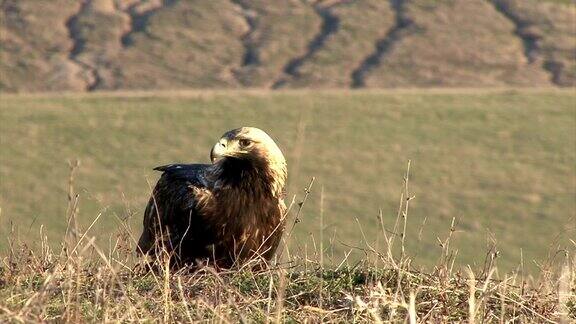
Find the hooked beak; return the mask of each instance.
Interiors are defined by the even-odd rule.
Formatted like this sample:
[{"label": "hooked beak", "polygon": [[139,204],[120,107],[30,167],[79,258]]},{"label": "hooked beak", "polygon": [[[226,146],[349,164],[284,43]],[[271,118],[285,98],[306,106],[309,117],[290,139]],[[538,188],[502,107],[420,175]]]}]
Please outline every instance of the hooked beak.
[{"label": "hooked beak", "polygon": [[210,156],[212,163],[214,163],[226,156],[227,148],[227,141],[224,139],[222,139],[214,145],[211,151]]}]

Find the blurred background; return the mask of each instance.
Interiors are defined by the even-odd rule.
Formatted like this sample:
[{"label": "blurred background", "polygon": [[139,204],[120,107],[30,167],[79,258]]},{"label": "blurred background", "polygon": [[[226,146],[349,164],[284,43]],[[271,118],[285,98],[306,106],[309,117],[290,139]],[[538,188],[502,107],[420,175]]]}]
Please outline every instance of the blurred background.
[{"label": "blurred background", "polygon": [[[435,265],[454,219],[453,243],[458,264],[482,267],[487,253],[499,251],[498,262],[504,270],[514,270],[522,263],[530,270],[566,249],[574,250],[576,229],[576,5],[572,0],[337,0],[331,1],[273,0],[4,0],[0,1],[0,236],[13,234],[35,245],[42,231],[58,247],[65,230],[70,193],[79,195],[78,218],[83,227],[102,214],[92,231],[104,245],[114,244],[110,234],[126,219],[137,238],[144,206],[158,175],[152,167],[175,162],[208,162],[210,146],[227,130],[244,125],[261,127],[274,137],[286,155],[290,168],[288,198],[300,200],[312,177],[316,177],[292,243],[292,253],[317,257],[320,238],[324,239],[324,259],[338,264],[349,250],[354,251],[351,261],[369,245],[384,247],[380,213],[388,235],[399,235],[393,230],[407,166],[411,160],[409,194],[414,196],[407,215],[407,247],[419,267]],[[70,191],[70,166],[80,160]],[[9,249],[9,240],[1,240],[0,250]]]}]

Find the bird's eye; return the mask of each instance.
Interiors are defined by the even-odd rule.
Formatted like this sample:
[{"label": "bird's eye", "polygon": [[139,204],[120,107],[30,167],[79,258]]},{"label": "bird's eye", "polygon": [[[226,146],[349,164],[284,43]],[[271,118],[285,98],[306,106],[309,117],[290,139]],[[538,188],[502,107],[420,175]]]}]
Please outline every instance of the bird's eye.
[{"label": "bird's eye", "polygon": [[239,142],[240,146],[245,147],[249,146],[251,143],[251,141],[247,139],[240,139]]}]

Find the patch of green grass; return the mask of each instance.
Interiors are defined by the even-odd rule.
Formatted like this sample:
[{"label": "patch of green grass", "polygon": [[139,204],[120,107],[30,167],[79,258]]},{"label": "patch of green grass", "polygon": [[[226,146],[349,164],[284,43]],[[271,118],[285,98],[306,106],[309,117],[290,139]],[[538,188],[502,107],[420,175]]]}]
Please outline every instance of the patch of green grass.
[{"label": "patch of green grass", "polygon": [[[494,244],[501,255],[497,261],[504,270],[516,269],[522,255],[525,269],[535,269],[534,260],[543,260],[558,247],[574,248],[567,240],[574,235],[576,182],[576,113],[574,92],[565,91],[465,91],[329,92],[222,92],[117,94],[88,96],[2,96],[0,115],[0,205],[2,209],[0,235],[8,235],[14,223],[15,234],[34,246],[40,227],[55,246],[65,232],[69,168],[66,161],[79,159],[81,164],[74,180],[75,193],[79,194],[79,223],[87,227],[99,213],[100,218],[91,231],[106,245],[114,244],[105,234],[118,227],[120,219],[128,218],[135,238],[139,235],[141,216],[152,186],[158,176],[152,167],[173,162],[207,162],[211,145],[227,130],[244,125],[257,126],[269,132],[283,150],[289,163],[288,196],[301,195],[312,176],[317,178],[302,212],[302,222],[297,224],[291,253],[316,257],[318,233],[323,232],[326,263],[337,262],[346,251],[366,248],[366,244],[385,246],[377,213],[382,210],[385,229],[393,231],[407,161],[411,160],[409,190],[416,198],[410,202],[406,248],[421,265],[433,266],[441,253],[437,238],[444,239],[448,234],[452,218],[457,218],[452,247],[459,249],[457,263],[483,266],[485,248]],[[324,228],[320,228],[320,194],[324,189]],[[361,253],[354,253],[351,262]]]}]

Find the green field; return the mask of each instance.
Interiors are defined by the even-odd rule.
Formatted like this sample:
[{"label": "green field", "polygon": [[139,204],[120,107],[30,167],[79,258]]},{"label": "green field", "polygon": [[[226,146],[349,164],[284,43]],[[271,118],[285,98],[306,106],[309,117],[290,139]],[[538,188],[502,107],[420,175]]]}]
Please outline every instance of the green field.
[{"label": "green field", "polygon": [[[256,126],[266,130],[275,138],[286,155],[290,168],[289,195],[302,196],[302,190],[313,176],[316,180],[292,243],[294,253],[317,250],[320,229],[320,215],[323,211],[326,258],[338,260],[352,247],[366,247],[362,232],[372,244],[379,234],[378,212],[381,208],[388,230],[394,225],[407,162],[411,160],[410,191],[415,197],[409,209],[407,247],[419,265],[432,265],[441,253],[437,238],[447,237],[452,218],[457,218],[452,246],[458,249],[458,263],[482,266],[488,246],[495,244],[500,252],[500,266],[509,271],[519,265],[521,250],[526,268],[535,268],[534,260],[541,261],[562,248],[575,249],[569,239],[576,236],[576,96],[573,91],[461,90],[398,91],[297,91],[122,93],[87,95],[2,95],[0,123],[0,235],[5,238],[11,228],[26,241],[37,243],[41,224],[52,242],[60,242],[66,225],[69,160],[81,160],[81,166],[75,178],[75,190],[80,195],[79,220],[85,226],[102,213],[93,230],[103,245],[109,245],[109,232],[120,225],[118,220],[129,216],[135,235],[139,234],[140,219],[150,190],[158,175],[151,168],[173,162],[207,162],[211,146],[224,131],[243,125]],[[322,211],[320,207],[322,187],[324,193]],[[3,240],[0,244],[6,250],[8,241]]]}]

